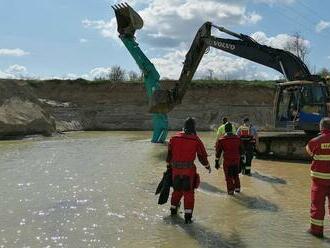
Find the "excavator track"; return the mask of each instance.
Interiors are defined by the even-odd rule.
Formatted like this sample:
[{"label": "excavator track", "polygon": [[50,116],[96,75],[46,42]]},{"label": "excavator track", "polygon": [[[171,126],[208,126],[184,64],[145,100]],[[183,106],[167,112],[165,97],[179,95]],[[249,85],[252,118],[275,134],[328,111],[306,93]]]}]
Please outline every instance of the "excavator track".
[{"label": "excavator track", "polygon": [[257,157],[260,158],[288,159],[291,160],[309,160],[310,156],[306,152],[305,147],[309,140],[316,136],[312,134],[306,134],[305,132],[293,131],[291,132],[261,132],[259,135],[259,148],[257,153]]}]

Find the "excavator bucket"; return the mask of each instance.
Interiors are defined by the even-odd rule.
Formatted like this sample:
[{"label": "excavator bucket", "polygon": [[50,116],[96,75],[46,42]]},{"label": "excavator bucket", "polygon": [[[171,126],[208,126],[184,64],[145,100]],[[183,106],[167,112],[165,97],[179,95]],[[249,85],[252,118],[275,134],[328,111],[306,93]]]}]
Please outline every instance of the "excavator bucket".
[{"label": "excavator bucket", "polygon": [[125,35],[134,36],[134,34],[137,29],[141,29],[143,26],[143,20],[137,12],[131,7],[126,3],[120,3],[122,4],[113,5],[112,7],[115,13],[118,27],[117,28],[118,32],[122,35]]},{"label": "excavator bucket", "polygon": [[151,99],[149,102],[149,112],[152,113],[158,113],[165,114],[171,111],[174,107],[174,100],[170,90],[155,90],[152,95]]}]

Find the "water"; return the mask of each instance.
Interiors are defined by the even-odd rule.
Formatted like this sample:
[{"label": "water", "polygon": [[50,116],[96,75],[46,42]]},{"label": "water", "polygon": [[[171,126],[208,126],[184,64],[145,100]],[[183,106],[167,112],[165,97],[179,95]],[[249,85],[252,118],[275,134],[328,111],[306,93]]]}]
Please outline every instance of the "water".
[{"label": "water", "polygon": [[[150,132],[76,132],[53,138],[43,138],[20,141],[0,141],[0,247],[277,247],[330,247],[330,239],[320,240],[306,234],[309,224],[309,191],[310,181],[308,164],[254,160],[252,177],[241,177],[243,193],[234,197],[226,196],[223,172],[214,170],[210,176],[200,165],[201,185],[196,194],[195,221],[192,225],[184,225],[182,217],[174,218],[169,217],[169,205],[158,206],[154,192],[165,166],[166,145],[149,143]],[[201,133],[201,137],[205,141],[213,168],[214,154],[213,145],[214,137],[213,133]],[[330,236],[329,220],[327,218],[325,235]]]}]

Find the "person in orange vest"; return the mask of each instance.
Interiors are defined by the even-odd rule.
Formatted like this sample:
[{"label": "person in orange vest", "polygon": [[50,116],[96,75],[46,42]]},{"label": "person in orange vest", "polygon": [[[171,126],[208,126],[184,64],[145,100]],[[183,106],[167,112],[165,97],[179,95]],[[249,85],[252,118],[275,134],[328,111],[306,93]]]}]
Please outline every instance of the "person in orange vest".
[{"label": "person in orange vest", "polygon": [[203,143],[196,134],[195,121],[191,116],[185,120],[183,131],[176,134],[170,138],[168,145],[167,164],[172,170],[173,191],[171,199],[171,215],[176,215],[178,210],[181,198],[184,197],[184,211],[185,223],[192,223],[192,215],[194,207],[194,190],[199,187],[200,180],[194,162],[196,155],[203,166],[211,173],[211,168],[208,161],[206,150]]},{"label": "person in orange vest", "polygon": [[[325,204],[326,198],[330,199],[330,118],[323,118],[320,123],[320,128],[321,134],[318,136],[310,140],[307,145],[306,148],[307,153],[312,157],[311,172],[312,183],[311,188],[310,228],[308,232],[315,236],[322,238],[323,234],[325,210]],[[330,204],[328,207],[330,208]]]},{"label": "person in orange vest", "polygon": [[222,152],[224,153],[223,158],[223,168],[225,176],[226,183],[227,189],[227,193],[230,195],[234,195],[234,192],[239,193],[241,188],[240,183],[239,175],[240,171],[240,159],[241,155],[242,147],[241,141],[239,137],[233,133],[232,124],[227,122],[225,125],[225,135],[218,140],[216,144],[216,149],[215,168],[218,169],[221,167],[219,162]]},{"label": "person in orange vest", "polygon": [[254,154],[254,151],[258,143],[258,137],[256,129],[250,124],[249,118],[245,118],[242,125],[238,128],[237,132],[237,136],[240,137],[244,147],[244,153],[242,157],[241,158],[241,164],[242,174],[247,175],[251,175],[251,165]]}]

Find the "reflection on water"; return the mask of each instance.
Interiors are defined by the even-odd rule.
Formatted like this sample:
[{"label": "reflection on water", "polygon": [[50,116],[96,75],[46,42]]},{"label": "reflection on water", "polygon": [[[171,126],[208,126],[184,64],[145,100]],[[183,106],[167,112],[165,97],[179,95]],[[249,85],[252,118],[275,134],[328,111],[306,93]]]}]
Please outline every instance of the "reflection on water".
[{"label": "reflection on water", "polygon": [[[329,239],[319,240],[306,234],[309,223],[309,167],[305,164],[258,160],[254,160],[252,177],[241,176],[242,192],[234,197],[226,195],[225,182],[222,170],[214,170],[210,176],[205,169],[198,165],[202,181],[196,195],[195,222],[191,225],[185,225],[181,214],[176,218],[169,217],[169,205],[158,206],[154,192],[165,168],[166,145],[149,143],[150,132],[76,132],[52,138],[32,139],[20,141],[0,141],[0,247],[329,247]],[[214,162],[214,134],[200,133],[210,155],[210,162]],[[330,236],[329,221],[326,221],[326,236]]]}]

